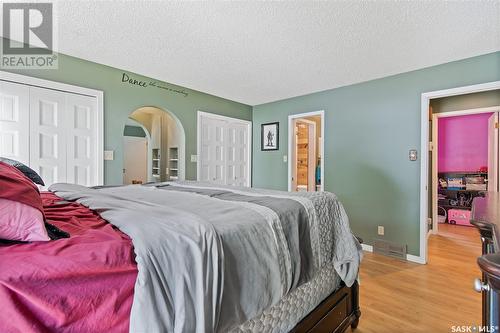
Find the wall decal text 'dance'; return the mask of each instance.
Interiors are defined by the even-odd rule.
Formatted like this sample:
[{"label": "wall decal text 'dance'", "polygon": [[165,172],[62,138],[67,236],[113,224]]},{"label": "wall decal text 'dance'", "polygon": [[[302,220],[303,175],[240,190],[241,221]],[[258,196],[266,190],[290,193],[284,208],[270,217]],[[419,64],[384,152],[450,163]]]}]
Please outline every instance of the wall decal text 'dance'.
[{"label": "wall decal text 'dance'", "polygon": [[188,92],[171,87],[168,86],[162,83],[155,81],[144,81],[136,79],[132,77],[128,74],[126,73],[122,73],[122,77],[121,81],[122,83],[126,83],[144,88],[148,88],[151,87],[165,90],[171,92],[183,95],[184,97],[188,97]]}]

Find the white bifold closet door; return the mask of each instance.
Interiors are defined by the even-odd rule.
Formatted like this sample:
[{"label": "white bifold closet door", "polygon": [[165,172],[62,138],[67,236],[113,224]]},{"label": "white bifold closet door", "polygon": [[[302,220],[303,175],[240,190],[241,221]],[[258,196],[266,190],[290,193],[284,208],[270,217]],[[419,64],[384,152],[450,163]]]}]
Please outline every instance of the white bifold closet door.
[{"label": "white bifold closet door", "polygon": [[47,186],[59,182],[73,183],[88,186],[97,185],[97,170],[98,166],[97,151],[97,98],[54,90],[0,81],[0,156],[11,158],[23,162],[39,173]]},{"label": "white bifold closet door", "polygon": [[0,81],[0,156],[16,160],[28,165],[30,160],[29,151],[29,87],[21,84],[16,84]]},{"label": "white bifold closet door", "polygon": [[68,182],[88,186],[97,184],[96,174],[97,166],[97,132],[95,127],[97,114],[97,98],[73,94],[67,94],[66,98],[67,122],[67,128],[69,132],[66,137],[68,138],[67,147],[67,176]]},{"label": "white bifold closet door", "polygon": [[59,182],[66,182],[67,178],[66,159],[67,130],[66,125],[67,123],[65,105],[65,95],[57,91],[39,88],[30,88],[30,165],[34,170],[38,172],[46,184],[51,184]]},{"label": "white bifold closet door", "polygon": [[224,185],[226,180],[225,178],[226,172],[226,157],[225,150],[226,122],[222,120],[202,117],[201,128],[201,143],[200,160],[199,162],[201,166],[200,180],[214,183]]},{"label": "white bifold closet door", "polygon": [[249,144],[250,124],[241,120],[217,116],[203,113],[198,117],[199,125],[199,141],[198,180],[223,185],[250,186],[250,175]]},{"label": "white bifold closet door", "polygon": [[229,123],[227,129],[228,136],[227,139],[227,172],[226,183],[227,185],[242,186],[247,186],[248,180],[249,165],[248,156],[249,143],[248,141],[248,133],[249,129],[248,125],[236,123]]}]

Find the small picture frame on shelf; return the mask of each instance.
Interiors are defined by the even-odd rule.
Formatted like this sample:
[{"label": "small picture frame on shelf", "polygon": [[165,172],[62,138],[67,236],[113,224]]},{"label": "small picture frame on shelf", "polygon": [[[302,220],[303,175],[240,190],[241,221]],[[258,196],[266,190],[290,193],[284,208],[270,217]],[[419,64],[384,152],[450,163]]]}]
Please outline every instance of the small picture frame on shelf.
[{"label": "small picture frame on shelf", "polygon": [[270,151],[279,150],[279,122],[274,122],[261,125],[261,151]]}]

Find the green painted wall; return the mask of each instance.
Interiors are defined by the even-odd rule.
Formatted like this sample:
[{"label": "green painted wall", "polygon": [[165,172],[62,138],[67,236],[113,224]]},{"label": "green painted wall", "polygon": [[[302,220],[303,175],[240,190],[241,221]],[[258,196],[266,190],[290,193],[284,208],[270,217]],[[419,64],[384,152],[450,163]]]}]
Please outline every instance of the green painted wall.
[{"label": "green painted wall", "polygon": [[[283,155],[287,155],[288,122],[286,117],[291,114],[320,110],[325,110],[325,190],[335,192],[346,207],[353,231],[369,244],[377,237],[377,225],[385,225],[384,239],[408,245],[408,252],[415,255],[419,255],[419,201],[420,161],[412,162],[408,160],[408,149],[420,149],[420,93],[462,86],[500,80],[500,52],[489,54],[362,83],[253,107],[253,186],[287,190],[287,164],[283,162]],[[261,123],[280,121],[280,151],[260,152],[260,137]]]},{"label": "green painted wall", "polygon": [[[115,150],[115,159],[104,163],[104,176],[105,184],[122,184],[123,156],[123,130],[129,114],[139,107],[146,106],[155,106],[169,111],[180,120],[186,135],[186,179],[196,179],[196,163],[190,162],[190,154],[196,154],[197,111],[199,110],[247,120],[252,120],[252,107],[204,93],[173,85],[129,72],[65,55],[59,53],[59,68],[55,70],[17,70],[16,73],[59,82],[100,90],[104,91],[104,150]],[[162,85],[187,92],[188,96],[153,87],[144,88],[139,86],[122,83],[122,73],[126,73],[132,77],[148,82],[155,81]]]},{"label": "green painted wall", "polygon": [[135,126],[125,125],[123,133],[124,136],[141,137],[146,137],[146,134],[142,128],[138,126]]}]

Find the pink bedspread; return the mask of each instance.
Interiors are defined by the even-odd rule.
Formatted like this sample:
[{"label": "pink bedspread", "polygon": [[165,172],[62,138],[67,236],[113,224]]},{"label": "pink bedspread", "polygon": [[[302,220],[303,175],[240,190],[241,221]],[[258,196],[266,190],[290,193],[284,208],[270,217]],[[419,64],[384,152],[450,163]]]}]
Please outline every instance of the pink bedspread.
[{"label": "pink bedspread", "polygon": [[0,244],[0,333],[19,332],[128,332],[134,285],[137,277],[137,270],[131,241],[128,237],[85,207],[75,203],[57,204],[61,199],[50,193],[42,193],[45,214],[49,222],[70,233],[70,238],[53,241],[8,245]]}]

